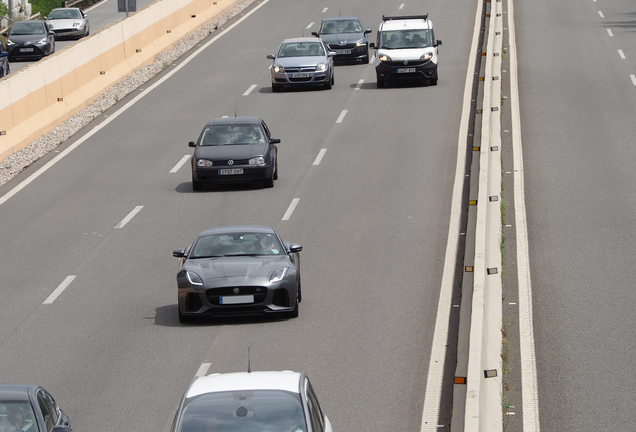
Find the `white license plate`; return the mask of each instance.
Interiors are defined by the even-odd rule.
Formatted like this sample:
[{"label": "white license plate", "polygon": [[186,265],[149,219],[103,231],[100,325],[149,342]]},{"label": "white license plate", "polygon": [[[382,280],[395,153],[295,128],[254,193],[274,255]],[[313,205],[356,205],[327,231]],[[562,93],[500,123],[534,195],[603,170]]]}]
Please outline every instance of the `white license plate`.
[{"label": "white license plate", "polygon": [[230,175],[243,174],[243,169],[241,168],[234,168],[232,169],[219,169],[219,175]]},{"label": "white license plate", "polygon": [[397,70],[398,73],[413,73],[417,70],[414,68],[402,68]]},{"label": "white license plate", "polygon": [[310,74],[308,73],[294,73],[290,75],[292,76],[290,77],[295,78],[309,78],[310,76]]},{"label": "white license plate", "polygon": [[19,51],[22,52],[33,52],[34,50],[34,48],[20,48]]},{"label": "white license plate", "polygon": [[220,299],[220,304],[226,305],[229,304],[245,304],[254,303],[254,295],[242,295],[240,296],[221,296]]},{"label": "white license plate", "polygon": [[351,50],[349,49],[338,49],[340,50],[336,50],[336,54],[351,54]]}]

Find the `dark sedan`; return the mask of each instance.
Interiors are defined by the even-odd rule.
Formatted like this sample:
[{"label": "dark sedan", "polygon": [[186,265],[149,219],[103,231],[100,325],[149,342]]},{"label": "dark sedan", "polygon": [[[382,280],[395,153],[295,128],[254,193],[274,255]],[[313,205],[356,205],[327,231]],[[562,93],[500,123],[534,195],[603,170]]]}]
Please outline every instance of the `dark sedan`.
[{"label": "dark sedan", "polygon": [[354,17],[334,17],[322,19],[320,28],[318,32],[312,32],[312,35],[320,37],[330,51],[334,51],[336,54],[333,61],[341,61],[360,62],[365,64],[369,64],[369,45],[367,39],[367,34],[371,33],[372,29],[364,29],[358,18]]},{"label": "dark sedan", "polygon": [[51,54],[55,51],[55,38],[54,33],[44,21],[32,20],[19,21],[14,23],[8,33],[1,34],[7,38],[6,43],[9,59],[12,61],[18,59],[38,59]]},{"label": "dark sedan", "polygon": [[262,119],[255,117],[235,117],[210,120],[205,126],[196,143],[191,141],[188,146],[195,148],[192,160],[192,184],[193,190],[198,191],[202,190],[205,183],[211,184],[218,183],[243,182],[262,180],[264,187],[271,188],[278,177],[277,148],[275,144],[280,143],[280,139],[272,138],[269,129]]},{"label": "dark sedan", "polygon": [[178,314],[180,322],[187,322],[198,316],[217,316],[260,315],[270,313],[280,313],[289,317],[298,317],[301,298],[300,253],[302,246],[281,240],[274,228],[254,226],[232,226],[204,230],[200,232],[192,244],[186,248],[173,251],[173,256],[180,258],[181,268],[177,275],[178,295]]},{"label": "dark sedan", "polygon": [[40,431],[59,432],[72,432],[68,416],[61,410],[51,395],[41,387],[34,385],[0,384],[0,431],[13,431],[36,432]]}]

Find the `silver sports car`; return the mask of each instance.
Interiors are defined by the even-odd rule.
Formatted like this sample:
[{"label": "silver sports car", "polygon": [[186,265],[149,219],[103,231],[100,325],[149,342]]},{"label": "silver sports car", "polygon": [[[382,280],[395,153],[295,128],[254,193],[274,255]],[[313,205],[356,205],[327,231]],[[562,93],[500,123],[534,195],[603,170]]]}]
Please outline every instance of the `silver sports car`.
[{"label": "silver sports car", "polygon": [[272,77],[272,92],[278,92],[282,87],[309,86],[321,86],[330,90],[334,82],[334,76],[333,57],[337,54],[329,50],[321,40],[312,37],[302,38],[286,39],[281,44],[276,55],[269,54],[267,58],[273,60],[271,71]]},{"label": "silver sports car", "polygon": [[88,16],[78,8],[57,8],[52,10],[46,20],[47,23],[50,29],[54,31],[56,39],[69,38],[81,38],[90,34],[90,26]]},{"label": "silver sports car", "polygon": [[173,251],[173,257],[180,258],[181,268],[177,275],[178,295],[178,314],[180,322],[187,322],[198,316],[217,316],[260,315],[270,313],[280,313],[289,317],[298,317],[301,296],[300,257],[302,246],[281,240],[274,228],[254,226],[231,226],[204,230],[200,232],[192,244],[186,248]]}]

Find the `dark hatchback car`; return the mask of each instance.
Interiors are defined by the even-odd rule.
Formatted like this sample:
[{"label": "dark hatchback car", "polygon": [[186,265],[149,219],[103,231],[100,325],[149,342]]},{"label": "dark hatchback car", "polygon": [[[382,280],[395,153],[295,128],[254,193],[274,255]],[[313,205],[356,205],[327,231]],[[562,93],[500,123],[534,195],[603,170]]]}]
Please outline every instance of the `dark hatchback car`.
[{"label": "dark hatchback car", "polygon": [[235,117],[210,120],[205,126],[196,143],[191,141],[188,146],[195,148],[192,160],[192,182],[193,190],[198,191],[202,190],[205,184],[243,182],[262,180],[264,187],[271,188],[278,177],[277,148],[275,144],[280,143],[280,139],[272,138],[269,129],[262,119],[255,117]]},{"label": "dark hatchback car", "polygon": [[57,432],[72,432],[68,416],[61,410],[51,395],[41,387],[34,385],[0,384],[0,431],[13,431],[36,432],[40,431]]},{"label": "dark hatchback car", "polygon": [[278,313],[290,317],[297,317],[301,298],[300,254],[302,246],[282,240],[273,228],[254,226],[232,226],[209,229],[200,232],[192,244],[184,249],[173,250],[173,256],[179,258],[181,267],[177,275],[178,297],[178,315],[180,322],[187,322],[199,316],[218,316],[261,315],[271,313]]},{"label": "dark hatchback car", "polygon": [[0,40],[0,78],[10,73],[10,66],[8,57],[8,53],[5,48],[2,42]]},{"label": "dark hatchback car", "polygon": [[358,18],[354,17],[335,17],[331,18],[326,18],[322,20],[320,28],[318,32],[312,32],[312,35],[320,37],[329,50],[337,52],[334,61],[361,62],[365,64],[369,64],[369,44],[367,40],[367,34],[371,33],[372,29],[364,29]]},{"label": "dark hatchback car", "polygon": [[9,31],[1,34],[7,38],[6,45],[10,60],[23,59],[38,59],[51,54],[55,52],[55,38],[54,33],[44,21],[32,20],[16,21]]}]

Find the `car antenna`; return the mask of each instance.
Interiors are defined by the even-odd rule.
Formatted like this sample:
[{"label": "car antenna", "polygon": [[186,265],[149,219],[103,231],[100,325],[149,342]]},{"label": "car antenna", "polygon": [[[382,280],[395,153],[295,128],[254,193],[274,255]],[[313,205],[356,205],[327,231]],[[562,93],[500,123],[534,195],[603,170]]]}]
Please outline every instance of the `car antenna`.
[{"label": "car antenna", "polygon": [[250,354],[250,350],[248,346],[248,371],[246,372],[251,373],[251,365]]},{"label": "car antenna", "polygon": [[237,116],[236,101],[235,99],[235,119]]}]

